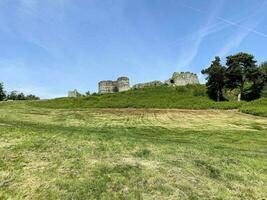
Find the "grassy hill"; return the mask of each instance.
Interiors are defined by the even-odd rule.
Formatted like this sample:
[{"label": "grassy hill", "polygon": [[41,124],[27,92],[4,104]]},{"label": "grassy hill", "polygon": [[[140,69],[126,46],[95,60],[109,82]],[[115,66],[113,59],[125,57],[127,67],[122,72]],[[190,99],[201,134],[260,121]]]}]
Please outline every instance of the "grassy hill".
[{"label": "grassy hill", "polygon": [[166,86],[150,87],[139,89],[118,93],[101,95],[97,95],[88,97],[74,98],[60,98],[51,100],[35,102],[32,105],[40,107],[49,108],[170,108],[193,109],[206,109],[210,108],[227,109],[235,109],[239,107],[239,104],[235,102],[223,102],[217,103],[211,100],[207,97],[206,92],[205,86],[201,85],[186,85],[188,86],[170,87]]},{"label": "grassy hill", "polygon": [[262,99],[251,102],[237,102],[235,101],[215,102],[207,97],[206,93],[206,89],[204,85],[186,85],[188,86],[170,87],[166,86],[150,87],[118,93],[101,95],[96,95],[88,97],[72,98],[61,98],[49,100],[30,102],[29,104],[36,107],[57,109],[59,108],[63,109],[96,108],[159,108],[198,109],[238,109],[243,112],[256,115],[267,116],[267,99]]}]

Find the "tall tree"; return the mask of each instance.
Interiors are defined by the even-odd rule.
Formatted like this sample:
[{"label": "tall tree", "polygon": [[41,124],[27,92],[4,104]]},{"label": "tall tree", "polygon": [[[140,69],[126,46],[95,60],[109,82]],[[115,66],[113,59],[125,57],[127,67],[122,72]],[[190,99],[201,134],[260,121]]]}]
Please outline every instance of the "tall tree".
[{"label": "tall tree", "polygon": [[266,98],[267,98],[267,85],[265,85],[262,90],[261,93],[261,97]]},{"label": "tall tree", "polygon": [[85,96],[90,96],[90,91],[87,91],[85,94]]},{"label": "tall tree", "polygon": [[226,72],[226,86],[231,89],[233,89],[238,88],[239,90],[238,101],[241,101],[245,83],[247,81],[253,81],[254,77],[253,75],[257,69],[256,62],[253,55],[241,52],[237,54],[228,56],[227,59],[226,63],[227,67]]},{"label": "tall tree", "polygon": [[259,69],[262,74],[263,74],[264,78],[264,82],[267,83],[267,60],[265,63],[264,61],[261,65],[260,63]]},{"label": "tall tree", "polygon": [[25,100],[22,98],[25,98],[24,94],[20,93],[17,91],[12,91],[7,95],[7,99],[10,100]]},{"label": "tall tree", "polygon": [[0,101],[3,101],[5,99],[6,95],[4,89],[3,83],[0,82]]},{"label": "tall tree", "polygon": [[40,98],[34,95],[30,94],[26,96],[25,95],[25,100],[39,100]]},{"label": "tall tree", "polygon": [[225,75],[225,67],[222,66],[220,62],[220,58],[219,57],[215,57],[215,59],[213,60],[211,65],[206,69],[202,70],[202,74],[206,74],[207,76],[207,82],[206,84],[207,88],[207,92],[210,98],[215,99],[213,100],[221,101],[223,98],[224,79]]},{"label": "tall tree", "polygon": [[267,61],[263,62],[261,65],[260,63],[259,69],[263,76],[263,87],[261,93],[261,97],[267,98]]}]

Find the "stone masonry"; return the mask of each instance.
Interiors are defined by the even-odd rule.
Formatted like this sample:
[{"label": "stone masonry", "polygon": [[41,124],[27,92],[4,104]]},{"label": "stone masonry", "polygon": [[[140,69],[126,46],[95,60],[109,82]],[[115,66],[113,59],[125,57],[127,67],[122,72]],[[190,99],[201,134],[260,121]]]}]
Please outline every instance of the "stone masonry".
[{"label": "stone masonry", "polygon": [[116,80],[118,81],[113,81],[109,80],[105,81],[100,81],[99,84],[99,93],[101,94],[110,93],[126,91],[130,89],[129,78],[127,77],[120,77]]},{"label": "stone masonry", "polygon": [[150,87],[163,85],[164,84],[160,81],[151,81],[153,82],[141,83],[137,84],[132,87],[133,89],[137,89],[146,87]]},{"label": "stone masonry", "polygon": [[72,91],[69,91],[68,93],[68,97],[80,97],[81,95],[76,89]]},{"label": "stone masonry", "polygon": [[181,86],[189,84],[199,84],[199,81],[197,75],[189,72],[185,72],[177,73],[179,72],[174,72],[172,76],[172,77],[168,80],[164,82],[169,85]]},{"label": "stone masonry", "polygon": [[[115,81],[110,80],[100,81],[98,84],[99,90],[99,94],[103,94],[119,92],[126,91],[130,89],[129,77],[120,77]],[[181,86],[189,84],[199,84],[199,81],[197,75],[189,72],[184,72],[178,73],[180,72],[174,72],[171,78],[166,81],[165,80],[165,84],[172,86]],[[132,88],[134,89],[143,88],[143,87],[158,86],[162,85],[164,84],[160,81],[151,81],[151,82],[135,84]],[[82,95],[77,91],[77,90],[73,90],[68,92],[68,97],[78,97]]]}]

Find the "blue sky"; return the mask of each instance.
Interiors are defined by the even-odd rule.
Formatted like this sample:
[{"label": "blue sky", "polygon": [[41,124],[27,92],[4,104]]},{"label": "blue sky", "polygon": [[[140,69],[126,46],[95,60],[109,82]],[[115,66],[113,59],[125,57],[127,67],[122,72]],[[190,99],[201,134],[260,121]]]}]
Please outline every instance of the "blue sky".
[{"label": "blue sky", "polygon": [[214,56],[218,55],[223,58],[227,55],[243,51],[254,54],[259,63],[267,59],[267,0],[261,0],[110,0],[0,0],[0,81],[5,83],[5,90],[17,90],[27,93],[33,93],[43,98],[50,98],[62,96],[66,96],[68,90],[77,88],[80,92],[91,91],[97,91],[97,82],[103,79],[115,79],[119,76],[126,76],[130,78],[131,84],[155,80],[163,81],[169,78],[174,71],[191,71],[200,75],[201,82],[205,81],[199,71],[209,65]]}]

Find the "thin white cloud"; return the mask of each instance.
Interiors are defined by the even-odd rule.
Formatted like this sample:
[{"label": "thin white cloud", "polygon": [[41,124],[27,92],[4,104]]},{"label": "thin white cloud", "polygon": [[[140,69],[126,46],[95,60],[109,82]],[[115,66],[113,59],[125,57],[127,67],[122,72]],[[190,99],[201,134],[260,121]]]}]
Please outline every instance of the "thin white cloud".
[{"label": "thin white cloud", "polygon": [[253,28],[241,25],[237,23],[235,23],[233,22],[220,17],[218,19],[222,20],[224,22],[229,24],[243,29],[249,32],[254,33],[260,36],[267,38],[267,34],[266,34],[262,32],[258,31],[255,29],[257,26],[253,26]]},{"label": "thin white cloud", "polygon": [[213,33],[221,30],[225,28],[226,25],[221,22],[217,22],[213,24],[200,29],[185,36],[169,43],[170,46],[178,46],[182,45],[187,42],[194,40],[200,35],[201,35],[205,34],[206,36]]},{"label": "thin white cloud", "polygon": [[220,11],[223,6],[224,2],[223,0],[219,0],[219,1],[214,2],[214,4],[212,7],[213,9],[208,16],[203,26],[206,27],[195,33],[198,34],[194,36],[192,40],[184,41],[183,45],[180,49],[180,52],[178,52],[178,60],[177,67],[181,70],[189,66],[195,58],[198,53],[200,45],[204,38],[216,29],[217,27],[211,24],[214,23],[214,19],[217,17],[220,12]]},{"label": "thin white cloud", "polygon": [[[262,37],[267,38],[267,34],[266,34],[255,29],[264,19],[266,15],[265,13],[266,7],[266,1],[259,5],[255,11],[236,22],[227,19],[219,16],[220,10],[222,7],[224,2],[223,0],[216,3],[213,7],[213,11],[209,16],[204,24],[204,28],[200,29],[197,31],[183,38],[173,42],[169,45],[180,46],[181,49],[179,53],[178,61],[177,65],[180,70],[185,68],[189,66],[195,58],[198,53],[200,45],[204,38],[209,35],[225,29],[231,26],[238,28],[237,32],[230,40],[219,52],[217,55],[223,56],[227,54],[232,49],[239,46],[249,33],[253,33],[257,35]],[[186,4],[181,4],[185,7],[202,14],[206,14],[207,12],[197,8],[190,6]],[[216,20],[218,22],[212,22]]]},{"label": "thin white cloud", "polygon": [[[70,35],[74,34],[74,32],[64,25],[64,17],[66,12],[68,8],[72,6],[72,0],[48,0],[44,1],[32,0],[18,0],[16,5],[17,9],[14,14],[17,18],[13,25],[15,27],[15,31],[20,35],[24,37],[24,39],[47,52],[48,54],[57,56],[57,54],[61,55],[61,52],[67,48],[61,48],[61,46],[67,45],[69,41],[67,37]],[[57,31],[60,30],[60,33]],[[45,32],[42,30],[46,30]]]},{"label": "thin white cloud", "polygon": [[[255,30],[255,28],[253,28],[240,24],[238,23],[240,22],[234,22],[228,19],[218,16],[215,17],[215,18],[220,21],[233,26],[243,29],[256,34],[263,37],[267,37],[267,34],[259,31]],[[186,4],[184,4],[182,5],[192,10],[200,13],[205,14],[206,12],[200,9],[190,6]],[[266,6],[266,1],[265,1],[260,5],[261,9]],[[261,12],[262,11],[256,10],[256,14],[257,13]],[[252,13],[254,13],[253,16],[255,13],[255,12]]]},{"label": "thin white cloud", "polygon": [[258,31],[255,30],[257,27],[259,25],[265,20],[267,15],[266,13],[262,13],[262,11],[266,9],[266,4],[263,4],[260,10],[255,11],[255,13],[254,17],[248,20],[243,24],[238,24],[239,29],[235,31],[235,33],[230,37],[226,43],[219,51],[216,55],[223,57],[233,50],[234,49],[239,47],[240,45],[244,40],[250,33],[256,33],[256,34],[265,38],[267,38],[267,35]]},{"label": "thin white cloud", "polygon": [[[231,27],[233,22],[225,23],[222,21],[217,21],[217,22],[205,27],[198,30],[175,41],[173,41],[168,45],[173,46],[178,46],[182,45],[186,42],[192,41],[193,40],[200,35],[204,33],[205,33],[207,37],[209,35],[223,30],[230,27],[230,25]],[[240,24],[255,16],[261,13],[254,14],[256,13],[252,13],[249,15],[247,15],[243,18],[237,21],[235,24],[238,24],[238,26],[242,26]],[[247,30],[251,30],[251,29],[246,27],[245,29]],[[262,13],[264,14],[263,10]],[[258,32],[255,30],[254,30],[254,31]],[[260,32],[259,34],[261,34]]]}]

